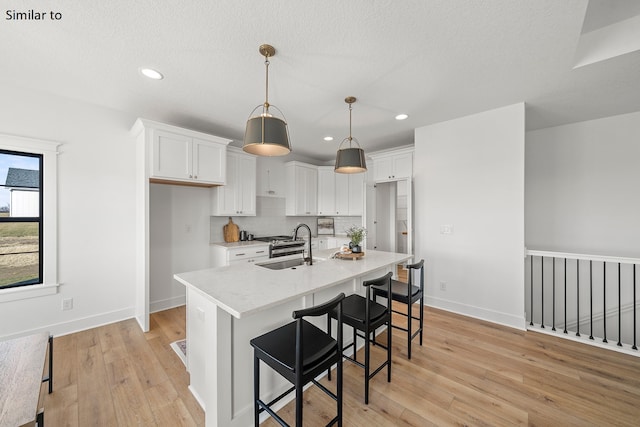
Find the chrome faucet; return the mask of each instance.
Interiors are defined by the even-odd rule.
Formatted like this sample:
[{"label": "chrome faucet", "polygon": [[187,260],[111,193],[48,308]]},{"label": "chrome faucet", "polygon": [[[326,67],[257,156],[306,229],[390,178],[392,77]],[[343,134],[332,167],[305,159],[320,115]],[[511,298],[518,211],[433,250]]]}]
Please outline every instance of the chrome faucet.
[{"label": "chrome faucet", "polygon": [[304,257],[304,251],[303,254],[303,258],[307,263],[308,261],[308,265],[312,265],[313,264],[312,259],[313,261],[312,254],[312,235],[311,230],[309,226],[303,223],[299,224],[298,224],[294,230],[293,235],[293,240],[296,240],[299,228],[302,227],[306,228],[308,231],[309,255],[308,259]]}]

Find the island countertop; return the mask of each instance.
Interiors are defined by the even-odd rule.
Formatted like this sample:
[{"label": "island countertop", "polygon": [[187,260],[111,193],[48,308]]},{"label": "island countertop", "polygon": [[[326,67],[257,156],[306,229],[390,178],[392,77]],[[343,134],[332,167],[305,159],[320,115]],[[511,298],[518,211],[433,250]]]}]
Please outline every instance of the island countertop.
[{"label": "island countertop", "polygon": [[[412,258],[411,254],[405,254],[368,250],[362,258],[355,261],[351,260],[329,259],[336,249],[316,251],[312,266],[301,265],[294,269],[272,270],[255,264],[249,265],[244,264],[220,267],[175,274],[174,278],[187,287],[196,291],[222,309],[238,319],[334,285],[363,275],[392,264],[401,263]],[[281,258],[267,261],[274,262],[281,260]]]}]

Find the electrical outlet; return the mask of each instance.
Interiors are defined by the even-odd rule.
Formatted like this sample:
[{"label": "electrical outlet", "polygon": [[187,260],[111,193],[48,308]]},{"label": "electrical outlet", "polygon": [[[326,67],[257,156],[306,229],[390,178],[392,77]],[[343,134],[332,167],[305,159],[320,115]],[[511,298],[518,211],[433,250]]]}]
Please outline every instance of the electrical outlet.
[{"label": "electrical outlet", "polygon": [[62,310],[64,310],[64,311],[73,309],[73,299],[71,298],[67,298],[69,299],[63,299],[62,302]]},{"label": "electrical outlet", "polygon": [[443,281],[440,281],[440,290],[442,291],[446,291],[447,287],[447,282]]}]

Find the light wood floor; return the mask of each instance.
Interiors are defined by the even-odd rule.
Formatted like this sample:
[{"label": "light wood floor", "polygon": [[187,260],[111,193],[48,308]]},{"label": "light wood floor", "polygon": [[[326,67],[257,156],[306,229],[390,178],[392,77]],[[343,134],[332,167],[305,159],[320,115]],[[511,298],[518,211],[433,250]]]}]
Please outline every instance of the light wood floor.
[{"label": "light wood floor", "polygon": [[[363,374],[359,367],[345,361],[345,379],[344,426],[380,426],[480,425],[493,426],[529,425],[533,426],[640,425],[640,358],[608,351],[545,335],[511,329],[425,307],[426,325],[423,347],[414,344],[412,361],[406,360],[406,340],[400,331],[394,331],[392,382],[387,384],[384,371],[372,380],[369,406],[363,404]],[[188,374],[168,343],[185,336],[185,310],[181,307],[151,315],[151,332],[143,335],[134,319],[55,339],[55,366],[54,393],[45,399],[46,421],[49,426],[157,426],[204,425],[204,414],[187,389]],[[334,415],[334,402],[312,386],[305,394],[304,420],[307,426],[323,425]],[[294,420],[291,404],[281,410],[288,422]],[[376,357],[382,357],[382,349],[374,348]],[[276,426],[272,419],[263,425]]]}]

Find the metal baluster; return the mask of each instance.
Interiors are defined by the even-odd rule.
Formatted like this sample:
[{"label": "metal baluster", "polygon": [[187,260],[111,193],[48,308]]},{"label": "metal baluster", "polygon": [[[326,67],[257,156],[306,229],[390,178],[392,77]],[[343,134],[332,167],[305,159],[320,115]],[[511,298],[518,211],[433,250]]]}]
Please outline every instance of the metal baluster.
[{"label": "metal baluster", "polygon": [[543,329],[545,328],[544,323],[544,256],[542,256],[541,259],[541,328]]},{"label": "metal baluster", "polygon": [[553,273],[552,282],[552,290],[553,294],[552,301],[552,331],[556,331],[555,324],[555,257],[553,257],[552,260],[553,264],[552,265],[552,275]]},{"label": "metal baluster", "polygon": [[590,288],[590,334],[589,339],[593,340],[593,287],[593,283],[592,264],[592,260],[590,260],[589,263]]},{"label": "metal baluster", "polygon": [[566,264],[567,260],[568,259],[564,258],[564,331],[563,331],[566,335],[567,331],[567,295],[566,276]]},{"label": "metal baluster", "polygon": [[580,309],[579,311],[580,306],[579,301],[580,303],[579,282],[579,259],[576,259],[576,278],[577,306],[577,317],[576,315],[577,327],[576,336],[580,337]]},{"label": "metal baluster", "polygon": [[621,267],[619,261],[618,264],[618,339],[617,346],[618,346],[622,347],[621,338],[621,274],[620,276],[621,271]]},{"label": "metal baluster", "polygon": [[633,268],[633,344],[632,348],[633,350],[637,350],[636,341],[636,266],[634,263]]},{"label": "metal baluster", "polygon": [[606,336],[606,314],[607,316],[606,309],[606,261],[603,261],[603,334],[604,336],[603,341],[604,343],[608,343]]},{"label": "metal baluster", "polygon": [[530,255],[530,277],[531,275],[530,284],[530,326],[533,326],[533,285],[534,287],[533,278],[533,255]]}]

